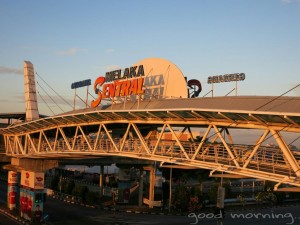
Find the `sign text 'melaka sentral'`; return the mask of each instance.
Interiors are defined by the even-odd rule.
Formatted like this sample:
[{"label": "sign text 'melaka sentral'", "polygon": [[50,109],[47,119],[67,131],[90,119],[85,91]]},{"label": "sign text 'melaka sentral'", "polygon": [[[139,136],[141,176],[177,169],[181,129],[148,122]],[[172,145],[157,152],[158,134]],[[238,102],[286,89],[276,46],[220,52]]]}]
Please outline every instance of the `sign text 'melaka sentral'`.
[{"label": "sign text 'melaka sentral'", "polygon": [[[129,68],[125,68],[123,74],[120,69],[109,72],[106,73],[105,77],[101,76],[96,79],[94,83],[94,92],[98,95],[97,99],[92,101],[91,104],[92,107],[96,107],[100,104],[101,100],[107,98],[122,97],[132,95],[132,94],[137,95],[144,93],[143,84],[144,86],[144,69],[143,64],[139,66],[134,66]],[[100,87],[102,87],[102,92],[100,91]]]}]

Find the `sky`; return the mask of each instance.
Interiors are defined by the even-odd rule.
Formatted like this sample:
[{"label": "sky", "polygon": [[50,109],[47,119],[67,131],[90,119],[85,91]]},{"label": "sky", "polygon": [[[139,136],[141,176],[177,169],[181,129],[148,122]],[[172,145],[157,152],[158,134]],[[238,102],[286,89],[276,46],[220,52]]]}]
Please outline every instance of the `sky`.
[{"label": "sky", "polygon": [[[246,73],[246,79],[238,83],[238,95],[250,95],[279,96],[300,83],[300,0],[105,0],[53,0],[49,1],[31,0],[24,1],[10,0],[0,0],[0,102],[1,112],[25,112],[24,94],[23,61],[27,60],[32,62],[37,73],[39,110],[41,114],[50,115],[72,110],[74,92],[71,88],[71,83],[87,79],[93,80],[114,68],[123,68],[128,67],[145,58],[157,57],[166,59],[177,65],[188,79],[199,79],[203,88],[200,97],[211,91],[211,85],[206,83],[209,76],[232,73]],[[234,87],[235,83],[215,84],[215,95],[224,96]],[[71,104],[67,105],[56,96],[43,80]],[[300,96],[300,87],[286,94],[290,96]],[[85,90],[81,89],[77,93],[85,100]],[[60,105],[53,104],[51,98]],[[76,99],[77,105],[81,104],[80,100]],[[50,110],[42,99],[50,106]]]}]

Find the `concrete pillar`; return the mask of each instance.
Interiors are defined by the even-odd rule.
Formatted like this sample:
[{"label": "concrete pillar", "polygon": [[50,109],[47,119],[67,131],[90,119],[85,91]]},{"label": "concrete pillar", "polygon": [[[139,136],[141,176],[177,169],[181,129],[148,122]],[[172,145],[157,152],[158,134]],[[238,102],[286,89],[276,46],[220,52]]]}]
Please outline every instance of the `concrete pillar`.
[{"label": "concrete pillar", "polygon": [[19,184],[18,173],[13,171],[8,171],[8,181],[7,198],[7,205],[8,209],[12,210],[16,209],[18,200],[19,200],[18,193],[19,192],[18,187]]},{"label": "concrete pillar", "polygon": [[26,121],[30,121],[34,120],[39,119],[39,114],[38,109],[36,92],[35,81],[33,64],[31,62],[27,61],[25,61],[24,64],[24,79],[25,93],[26,113]]},{"label": "concrete pillar", "polygon": [[104,196],[103,195],[103,181],[104,169],[104,165],[100,165],[100,169],[99,180],[100,193],[100,197]]},{"label": "concrete pillar", "polygon": [[143,168],[140,168],[139,181],[139,199],[138,206],[141,207],[143,203],[143,171],[144,173]]},{"label": "concrete pillar", "polygon": [[44,196],[44,173],[42,172],[36,172],[32,171],[22,170],[21,172],[21,176],[20,199],[20,213],[21,217],[31,222],[35,222],[39,223],[42,221]]},{"label": "concrete pillar", "polygon": [[149,179],[149,199],[146,201],[148,202],[147,205],[149,202],[149,208],[153,208],[154,194],[155,178],[156,170],[155,172],[155,167],[153,165],[149,165],[151,166],[144,167],[144,170],[149,171],[150,174]]},{"label": "concrete pillar", "polygon": [[152,203],[154,200],[154,193],[155,177],[155,168],[151,167],[150,172],[150,182],[149,186],[150,184],[149,191],[149,200],[150,204],[149,207],[152,208],[153,208],[153,204]]}]

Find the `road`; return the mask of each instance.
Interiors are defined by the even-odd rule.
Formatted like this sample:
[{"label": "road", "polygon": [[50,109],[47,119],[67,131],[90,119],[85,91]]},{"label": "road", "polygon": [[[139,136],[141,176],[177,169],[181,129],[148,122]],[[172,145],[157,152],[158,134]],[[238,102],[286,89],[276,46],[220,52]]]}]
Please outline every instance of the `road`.
[{"label": "road", "polygon": [[[223,224],[218,222],[216,216],[211,213],[192,213],[186,216],[172,215],[158,215],[117,212],[107,211],[100,209],[85,208],[85,207],[63,202],[58,200],[49,198],[45,204],[46,212],[49,216],[49,224],[56,225],[80,225],[84,224],[89,225],[117,225],[115,224],[124,225],[153,225],[157,224],[176,225],[201,224],[210,225]],[[294,205],[296,206],[281,207],[250,210],[243,210],[231,212],[226,211],[226,218],[222,221],[224,225],[250,225],[254,224],[261,225],[270,224],[274,225],[293,224],[300,224],[300,205]]]},{"label": "road", "polygon": [[49,224],[58,225],[80,225],[84,224],[91,225],[108,225],[117,224],[128,225],[134,224],[138,225],[147,224],[151,225],[158,224],[174,224],[174,225],[178,224],[189,224],[190,219],[187,217],[172,216],[140,214],[132,213],[120,212],[106,211],[102,209],[96,209],[88,208],[81,206],[67,203],[54,199],[48,198],[45,207],[46,211],[45,213],[49,215]]},{"label": "road", "polygon": [[0,212],[0,225],[19,225],[23,223],[21,223],[16,221],[9,217],[5,215]]},{"label": "road", "polygon": [[[300,224],[300,204],[291,206],[259,209],[246,210],[232,211],[227,210],[225,219],[222,220],[222,223],[218,223],[217,218],[219,216],[208,212],[192,213],[184,216],[172,215],[157,215],[138,213],[117,212],[102,210],[104,209],[90,208],[65,202],[52,198],[48,198],[44,206],[45,214],[49,216],[48,221],[49,225],[118,225],[157,225],[161,224],[170,225],[186,225],[190,224],[219,225],[253,225],[251,224],[264,225],[269,224],[276,225],[293,224],[297,225]],[[19,224],[0,214],[0,225],[15,225]],[[4,203],[6,196],[3,182],[0,186],[0,204],[5,207]]]}]

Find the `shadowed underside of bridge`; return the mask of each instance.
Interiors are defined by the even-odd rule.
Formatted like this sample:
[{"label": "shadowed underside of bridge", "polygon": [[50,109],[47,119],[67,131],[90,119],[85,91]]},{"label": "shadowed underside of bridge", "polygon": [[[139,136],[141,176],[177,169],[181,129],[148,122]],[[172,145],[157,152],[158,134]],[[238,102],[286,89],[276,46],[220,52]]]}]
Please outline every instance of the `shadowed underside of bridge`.
[{"label": "shadowed underside of bridge", "polygon": [[[100,157],[126,157],[138,160],[147,160],[161,162],[161,166],[182,166],[186,168],[199,168],[274,181],[278,183],[285,183],[300,187],[300,150],[291,149],[283,137],[282,132],[300,133],[300,97],[283,97],[279,98],[265,97],[216,97],[214,98],[175,99],[121,103],[100,108],[79,110],[52,117],[45,118],[26,123],[16,124],[0,131],[4,137],[5,143],[6,155],[18,158],[35,158],[50,159]],[[252,145],[241,145],[235,144],[232,129],[254,129],[261,134]],[[272,139],[278,145],[266,148],[265,143]],[[202,134],[196,138],[195,131],[201,130]],[[183,140],[184,135],[188,136],[190,140]]]}]

